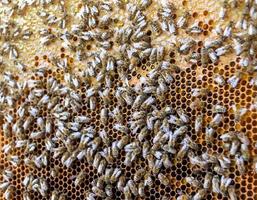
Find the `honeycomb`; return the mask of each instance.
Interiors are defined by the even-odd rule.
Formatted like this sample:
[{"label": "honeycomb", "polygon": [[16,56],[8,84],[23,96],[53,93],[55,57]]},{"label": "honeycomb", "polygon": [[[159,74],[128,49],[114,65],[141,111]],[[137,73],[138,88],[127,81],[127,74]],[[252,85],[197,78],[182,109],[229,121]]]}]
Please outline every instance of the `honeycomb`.
[{"label": "honeycomb", "polygon": [[[200,0],[196,1],[116,0],[111,1],[53,0],[0,0],[0,47],[1,84],[0,97],[1,105],[0,164],[1,172],[0,193],[1,199],[29,200],[34,199],[52,200],[111,199],[143,199],[148,200],[185,199],[232,199],[257,199],[256,148],[257,134],[256,85],[255,60],[257,56],[255,49],[257,29],[255,22],[257,2],[252,0],[210,1]],[[228,47],[224,52],[217,48]],[[209,187],[206,180],[210,174]],[[209,41],[221,40],[214,44]]]}]

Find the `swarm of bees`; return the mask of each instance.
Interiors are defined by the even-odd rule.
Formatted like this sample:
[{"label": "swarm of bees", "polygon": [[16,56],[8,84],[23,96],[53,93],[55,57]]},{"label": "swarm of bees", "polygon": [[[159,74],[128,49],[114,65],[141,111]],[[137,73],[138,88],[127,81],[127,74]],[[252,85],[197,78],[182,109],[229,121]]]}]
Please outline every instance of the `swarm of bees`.
[{"label": "swarm of bees", "polygon": [[[198,47],[205,31],[203,27],[196,22],[191,11],[180,11],[177,6],[170,1],[139,0],[134,2],[124,0],[102,1],[82,1],[76,11],[68,12],[66,1],[38,0],[21,0],[17,2],[1,0],[0,5],[8,8],[4,13],[9,20],[0,22],[0,67],[12,62],[16,72],[3,70],[0,86],[1,120],[1,137],[4,142],[1,147],[2,160],[0,190],[4,200],[16,199],[28,200],[37,199],[64,200],[73,198],[71,193],[50,184],[49,179],[58,180],[65,170],[72,170],[82,166],[91,167],[94,171],[93,175],[83,167],[67,177],[75,191],[79,188],[84,188],[79,198],[88,200],[103,199],[148,199],[157,184],[166,189],[175,184],[170,174],[176,164],[185,161],[189,172],[175,181],[184,183],[191,191],[176,189],[174,194],[154,196],[158,199],[196,200],[209,199],[219,196],[232,200],[237,200],[240,189],[236,184],[236,179],[230,173],[232,168],[238,171],[238,177],[257,172],[257,159],[251,150],[256,147],[244,130],[219,131],[227,114],[232,113],[234,123],[240,123],[250,113],[256,111],[256,98],[251,105],[242,106],[231,101],[229,107],[220,102],[213,104],[210,109],[212,117],[208,120],[203,100],[212,94],[212,87],[192,87],[188,93],[193,102],[188,106],[190,110],[167,101],[171,97],[170,88],[175,85],[176,74],[186,70],[177,63],[171,62],[170,57],[172,53],[178,56],[190,66],[197,65],[202,68],[212,65],[217,66],[223,56],[232,55],[241,59],[237,62],[240,69],[228,77],[215,72],[212,77],[214,85],[220,88],[228,87],[232,91],[239,87],[245,76],[249,76],[249,84],[253,89],[257,86],[256,69],[257,1],[251,0],[240,1],[234,0],[223,0],[218,16],[221,26],[218,22],[213,30],[214,38],[208,38]],[[69,57],[51,56],[33,69],[26,65],[26,61],[21,58],[17,42],[29,40],[35,34],[39,35],[40,48],[50,47],[59,42],[66,51],[70,52],[75,61],[71,62]],[[44,25],[38,32],[22,27],[19,22],[11,19],[16,16],[22,17],[33,5],[42,8],[35,14]],[[155,67],[150,68],[134,82],[130,75],[139,70],[140,65],[146,61]],[[238,9],[240,14],[238,22],[230,21],[229,17],[232,9]],[[217,140],[221,144],[219,153],[213,153],[211,147]],[[59,16],[47,10],[53,5],[63,13]],[[204,143],[193,136],[202,138],[208,147],[204,150],[200,146]],[[167,45],[154,41],[164,37]],[[84,64],[82,69],[76,70],[76,62]],[[23,170],[25,174],[21,180],[19,172],[18,168]],[[84,186],[89,177],[94,177],[88,186]],[[155,9],[153,17],[149,17],[150,9]],[[117,16],[117,12],[124,12],[124,16]],[[195,118],[191,115],[195,110],[197,114]],[[45,169],[47,174],[41,174]],[[59,73],[58,78],[54,71]],[[113,132],[118,136],[114,137]]]}]

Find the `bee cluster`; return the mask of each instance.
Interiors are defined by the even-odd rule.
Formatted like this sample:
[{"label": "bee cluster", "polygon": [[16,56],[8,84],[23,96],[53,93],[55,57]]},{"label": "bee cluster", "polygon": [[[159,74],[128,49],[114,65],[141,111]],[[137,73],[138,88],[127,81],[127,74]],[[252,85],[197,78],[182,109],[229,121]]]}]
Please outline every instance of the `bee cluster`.
[{"label": "bee cluster", "polygon": [[[0,139],[1,177],[0,188],[1,198],[8,200],[15,199],[30,200],[34,199],[55,200],[133,199],[160,200],[174,199],[181,200],[222,199],[227,200],[245,199],[252,200],[257,198],[257,142],[257,91],[256,60],[257,10],[257,1],[249,0],[241,1],[231,0],[219,2],[218,18],[209,19],[207,9],[201,14],[184,8],[189,2],[185,1],[173,4],[169,1],[140,0],[135,2],[123,0],[103,1],[83,1],[78,3],[76,10],[68,10],[68,1],[36,0],[22,0],[18,1],[0,0],[0,4],[4,9],[3,15],[10,20],[0,21],[0,65],[3,69],[0,85],[1,130]],[[46,49],[51,52],[34,58],[34,67],[19,52],[18,40],[25,41],[24,46],[31,39],[38,40],[38,49]],[[40,9],[36,12],[37,20],[43,22],[39,30],[23,29],[19,22],[11,19],[21,18],[36,6]],[[55,55],[52,48],[61,45],[61,56]],[[239,12],[236,21],[232,20],[234,11]],[[58,14],[48,11],[53,6]],[[8,70],[8,65],[15,66],[15,70]]]}]

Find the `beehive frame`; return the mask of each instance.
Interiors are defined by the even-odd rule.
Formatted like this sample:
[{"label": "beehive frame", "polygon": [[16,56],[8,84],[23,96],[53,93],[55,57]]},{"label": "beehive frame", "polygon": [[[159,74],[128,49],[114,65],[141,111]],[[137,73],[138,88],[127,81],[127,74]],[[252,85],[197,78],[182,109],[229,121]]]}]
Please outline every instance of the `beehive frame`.
[{"label": "beehive frame", "polygon": [[[70,133],[61,134],[54,139],[55,147],[46,151],[46,139],[56,136],[58,127],[55,120],[60,117],[52,114],[54,107],[48,108],[49,102],[39,102],[43,95],[49,94],[50,99],[57,97],[56,104],[65,105],[63,112],[68,113],[68,118],[64,120],[67,125],[81,115],[89,117],[91,121],[83,123],[83,128],[93,127],[95,134],[93,139],[100,138],[99,131],[106,130],[110,146],[128,134],[129,142],[142,147],[147,140],[153,147],[156,134],[151,131],[141,142],[138,138],[141,128],[133,133],[131,126],[134,113],[141,110],[158,112],[169,106],[174,110],[173,115],[178,117],[177,110],[182,109],[191,120],[183,125],[187,126],[186,134],[198,147],[190,150],[199,156],[206,152],[217,157],[224,155],[232,161],[224,176],[232,179],[231,186],[235,188],[237,199],[257,200],[257,176],[255,172],[255,162],[257,134],[257,111],[253,108],[256,103],[257,87],[251,84],[256,75],[254,69],[256,53],[236,55],[233,48],[215,62],[209,60],[203,65],[203,50],[206,46],[206,41],[223,38],[222,45],[234,45],[233,40],[240,32],[247,32],[241,37],[248,37],[252,20],[250,16],[246,30],[234,27],[242,17],[248,5],[252,10],[256,5],[255,1],[191,1],[149,1],[149,6],[143,6],[146,1],[83,1],[77,0],[61,1],[17,1],[1,0],[0,5],[0,20],[1,72],[1,123],[0,146],[2,150],[0,166],[2,171],[1,184],[9,182],[10,199],[25,199],[26,194],[32,199],[50,199],[55,192],[59,195],[58,199],[125,199],[125,192],[118,189],[117,184],[118,180],[111,182],[105,179],[103,191],[109,185],[113,194],[102,198],[91,189],[105,173],[100,173],[93,163],[89,162],[90,158],[75,159],[70,167],[65,166],[61,158],[66,151],[71,154],[76,151],[79,143],[77,139],[72,140],[70,149],[66,146],[65,152],[55,158],[56,149],[69,141]],[[178,159],[175,154],[169,154],[173,166],[165,168],[163,165],[158,172],[150,174],[154,185],[144,187],[144,195],[134,195],[131,188],[131,199],[180,199],[195,198],[201,187],[194,187],[186,182],[186,177],[193,177],[202,184],[208,170],[221,178],[222,174],[214,172],[212,165],[205,169],[190,163],[188,152],[182,159]],[[137,42],[131,38],[126,42],[118,41],[118,31],[129,27],[140,26],[130,18],[129,7],[135,5],[142,13],[148,23],[142,30],[144,34],[144,41],[151,44],[151,48],[165,47],[165,54],[161,60],[148,57],[142,58],[142,50],[139,46],[138,51],[129,58],[124,57],[124,52]],[[144,108],[134,107],[130,100],[134,102],[138,94],[136,90],[143,77],[151,81],[152,71],[161,67],[163,59],[169,63],[168,69],[174,80],[166,84],[167,89],[160,95],[149,92],[154,98],[154,103]],[[228,132],[240,132],[249,138],[249,161],[244,161],[247,171],[241,175],[235,162],[235,156],[229,154],[229,150],[220,137]],[[149,160],[138,154],[136,160],[129,166],[124,163],[128,154],[123,146],[112,162],[108,162],[104,170],[118,167],[127,181],[135,179],[135,173],[140,169],[151,171]],[[175,9],[168,19],[176,24],[186,11],[190,14],[186,27],[177,28],[176,34],[163,30],[159,33],[154,31],[150,24],[161,19],[160,13],[171,4]],[[206,128],[212,121],[216,114],[212,112],[215,105],[221,105],[226,108],[221,121],[215,131],[212,142],[206,140]],[[113,69],[107,70],[105,66],[96,66],[92,73],[88,70],[92,65],[94,55],[102,52],[105,47],[108,56],[115,58]],[[30,175],[47,182],[48,187],[45,195],[24,185],[24,179]],[[79,105],[67,102],[67,94],[50,91],[49,85],[53,79],[59,87],[66,87],[79,97]],[[21,126],[30,114],[27,107],[39,108],[38,113],[33,119],[33,123],[20,134],[15,134],[14,125]],[[36,121],[40,116],[45,122],[49,119],[53,130],[39,138],[31,138],[31,133],[41,130]],[[90,104],[89,90],[96,86],[96,91],[102,91],[109,86],[109,81],[111,86],[108,99],[96,93],[95,108]],[[39,167],[34,164],[29,165],[24,162],[24,158],[32,159],[46,152],[47,164]],[[216,194],[210,187],[202,199],[230,199],[228,192]],[[113,113],[115,108],[119,109],[123,119],[122,123],[129,131],[119,131],[114,128],[117,120]],[[117,98],[117,90],[122,87],[126,87],[133,91],[123,103]],[[15,141],[25,140],[36,145],[35,151],[26,152],[26,145],[18,148]],[[232,36],[219,36],[219,27],[224,32],[230,21],[234,22]],[[181,46],[188,37],[196,41],[187,52],[181,52]],[[247,112],[238,120],[233,108],[234,104],[238,109],[247,107]],[[202,129],[196,134],[195,127],[195,119],[203,115]],[[238,84],[233,88],[228,80],[240,72],[241,77]],[[107,148],[107,144],[102,139],[93,156]],[[37,89],[43,89],[43,93],[33,101],[27,100],[34,98],[30,92]],[[207,93],[197,97],[193,96],[193,89],[207,89]],[[159,172],[163,174],[169,179],[168,185],[162,184],[158,177]],[[112,18],[105,26],[99,27],[105,14]],[[86,14],[86,8],[94,7],[99,9],[97,14]],[[214,77],[218,74],[224,78],[225,84],[218,85]],[[82,181],[75,187],[75,180],[80,172],[85,173]],[[183,138],[183,136],[176,141],[174,148],[179,152]],[[7,181],[4,177],[5,170],[13,171],[13,176]],[[41,40],[45,36],[42,31],[49,35],[54,34],[53,38],[46,42]],[[201,33],[189,33],[189,28],[196,25]],[[17,166],[10,162],[11,156],[18,156],[19,160]],[[244,67],[242,61],[246,56],[250,56],[250,64]],[[98,39],[98,32],[110,34],[106,39]],[[95,18],[97,25],[89,25],[89,17]],[[108,112],[108,120],[102,117],[103,108]],[[99,78],[101,72],[108,74],[107,80]],[[201,58],[190,59],[191,53],[199,54]],[[85,32],[96,31],[93,36],[81,35]],[[1,199],[6,198],[6,188],[1,191]],[[222,9],[226,9],[224,19],[219,18]],[[18,111],[22,106],[26,107],[24,116]],[[180,126],[169,125],[172,133]],[[3,152],[7,145],[11,145],[11,149],[6,153]],[[163,154],[167,152],[159,147],[158,150]],[[255,34],[250,42],[255,43]],[[116,63],[128,62],[123,66]],[[19,53],[11,52],[13,47]],[[124,78],[118,70],[124,71]],[[140,180],[135,183],[139,189]],[[6,43],[10,44],[10,48],[5,47]],[[27,80],[27,86],[21,87]],[[8,123],[8,130],[3,127]],[[21,84],[20,89],[16,84]],[[93,37],[89,40],[84,38]]]}]

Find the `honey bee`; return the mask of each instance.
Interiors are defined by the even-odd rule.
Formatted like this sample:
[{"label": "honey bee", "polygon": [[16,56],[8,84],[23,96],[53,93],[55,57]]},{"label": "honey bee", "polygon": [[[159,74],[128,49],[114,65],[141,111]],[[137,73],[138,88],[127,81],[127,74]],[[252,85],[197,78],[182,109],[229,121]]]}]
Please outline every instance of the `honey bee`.
[{"label": "honey bee", "polygon": [[224,142],[233,141],[231,140],[236,140],[237,138],[235,134],[235,132],[228,132],[220,136],[220,140],[221,138]]},{"label": "honey bee", "polygon": [[118,6],[120,9],[124,9],[124,8],[126,4],[123,0],[114,0],[114,5]]},{"label": "honey bee", "polygon": [[229,78],[227,81],[231,86],[232,88],[236,88],[240,81],[242,75],[239,71],[239,73],[237,73]]},{"label": "honey bee", "polygon": [[157,176],[161,183],[165,185],[165,186],[169,185],[170,181],[168,177],[161,173],[159,173],[158,176]]},{"label": "honey bee", "polygon": [[216,53],[213,49],[212,50],[211,48],[207,50],[208,52],[209,57],[212,62],[213,63],[217,63],[218,59],[218,57]]},{"label": "honey bee", "polygon": [[248,145],[247,145],[243,143],[242,145],[241,143],[241,146],[240,150],[242,155],[242,157],[245,161],[249,161],[250,155],[250,154],[249,150]]},{"label": "honey bee", "polygon": [[235,159],[237,167],[240,173],[240,174],[244,174],[246,170],[244,161],[243,157],[238,154],[236,154]]},{"label": "honey bee", "polygon": [[184,123],[182,120],[174,115],[170,115],[169,118],[168,122],[175,125],[180,126],[182,126]]},{"label": "honey bee", "polygon": [[157,48],[157,61],[162,62],[160,61],[164,60],[165,53],[165,49],[162,45],[161,47]]},{"label": "honey bee", "polygon": [[112,20],[112,19],[109,15],[105,15],[101,17],[99,21],[99,25],[97,25],[101,28],[103,28],[111,24]]},{"label": "honey bee", "polygon": [[218,163],[218,160],[216,155],[210,154],[207,152],[206,152],[202,154],[201,157],[201,158],[209,163],[216,164]]},{"label": "honey bee", "polygon": [[81,173],[80,171],[76,178],[74,183],[76,187],[77,186],[79,185],[84,181],[85,177],[85,174],[86,176],[85,172],[81,171]]},{"label": "honey bee", "polygon": [[154,183],[152,177],[151,178],[151,173],[147,171],[144,176],[144,186],[147,186],[152,187]]},{"label": "honey bee", "polygon": [[141,0],[139,3],[139,8],[143,10],[144,10],[149,7],[152,3],[152,0]]},{"label": "honey bee", "polygon": [[4,123],[2,127],[3,128],[4,136],[7,138],[11,136],[11,133],[10,128],[11,128],[9,123]]},{"label": "honey bee", "polygon": [[117,183],[117,187],[119,191],[123,192],[124,188],[125,188],[126,180],[125,176],[121,175],[123,176],[120,176],[118,182]]},{"label": "honey bee", "polygon": [[215,132],[215,130],[209,125],[207,125],[205,132],[205,138],[207,142],[211,142],[213,140],[213,136]]},{"label": "honey bee", "polygon": [[194,24],[196,25],[193,25],[186,30],[186,33],[189,34],[199,34],[203,32],[203,29],[202,28],[197,25],[199,24]]},{"label": "honey bee", "polygon": [[131,160],[135,158],[133,158],[133,154],[134,153],[130,152],[126,154],[126,159],[125,157],[124,164],[127,166],[131,166],[133,160]]},{"label": "honey bee", "polygon": [[3,195],[3,196],[6,200],[10,200],[13,196],[15,192],[14,186],[9,186],[5,191]]},{"label": "honey bee", "polygon": [[143,138],[146,138],[148,134],[149,136],[149,132],[147,128],[147,127],[145,127],[142,129],[141,130],[137,137],[140,142],[141,142],[145,139]]},{"label": "honey bee", "polygon": [[125,196],[125,200],[132,200],[132,195],[130,189],[128,185],[127,184],[124,188],[123,192]]},{"label": "honey bee", "polygon": [[55,190],[51,193],[51,195],[50,200],[59,200],[59,192]]},{"label": "honey bee", "polygon": [[154,104],[156,100],[154,97],[151,96],[149,97],[143,102],[141,106],[143,109],[147,109],[149,106]]},{"label": "honey bee", "polygon": [[250,80],[250,85],[253,86],[257,86],[257,78],[255,77]]},{"label": "honey bee", "polygon": [[24,130],[27,130],[30,126],[33,120],[33,118],[31,117],[27,117],[25,121],[24,122],[23,126]]},{"label": "honey bee", "polygon": [[215,165],[213,168],[214,171],[218,174],[225,175],[223,174],[227,173],[227,171],[228,170],[224,169],[218,165]]},{"label": "honey bee", "polygon": [[134,196],[137,196],[138,195],[138,191],[136,185],[133,180],[129,180],[126,185],[127,185]]},{"label": "honey bee", "polygon": [[56,166],[50,170],[50,175],[54,178],[58,176],[59,172],[59,167]]},{"label": "honey bee", "polygon": [[95,186],[93,186],[92,189],[93,193],[97,196],[104,198],[106,197],[106,193],[101,189]]},{"label": "honey bee", "polygon": [[96,153],[93,160],[93,166],[94,168],[98,168],[99,165],[102,158],[100,153]]},{"label": "honey bee", "polygon": [[177,23],[177,27],[180,28],[186,28],[186,27],[188,23],[188,21],[190,17],[191,16],[189,12],[186,11],[178,20]]},{"label": "honey bee", "polygon": [[15,146],[11,143],[7,144],[6,144],[2,147],[2,151],[6,154],[9,154],[12,150],[14,147]]},{"label": "honey bee", "polygon": [[122,172],[119,168],[115,168],[113,172],[113,173],[110,178],[110,182],[112,183],[116,182],[119,178],[121,176]]},{"label": "honey bee", "polygon": [[105,186],[105,192],[108,197],[112,197],[113,196],[113,192],[112,191],[113,187],[109,184]]},{"label": "honey bee", "polygon": [[188,129],[187,126],[182,126],[180,127],[174,131],[173,137],[174,135],[175,139],[176,137],[181,135],[185,133]]},{"label": "honey bee", "polygon": [[231,45],[226,45],[224,46],[223,46],[219,48],[216,49],[215,52],[217,56],[221,56],[229,52],[231,52],[229,51],[233,48],[232,47]]},{"label": "honey bee", "polygon": [[185,123],[188,123],[189,122],[189,118],[187,114],[180,108],[178,110],[177,108],[177,113],[182,121]]},{"label": "honey bee", "polygon": [[126,145],[129,143],[129,137],[126,135],[124,136],[118,141],[117,146],[120,150],[121,149]]},{"label": "honey bee", "polygon": [[223,37],[226,38],[230,38],[232,34],[232,25],[234,24],[231,20],[225,28],[223,33]]},{"label": "honey bee", "polygon": [[150,147],[151,147],[150,143],[147,141],[146,140],[143,144],[142,153],[143,158],[145,158],[149,155],[150,151]]},{"label": "honey bee", "polygon": [[172,163],[170,159],[168,154],[167,153],[163,153],[161,160],[162,160],[163,164],[163,166],[167,169],[171,167],[172,167]]},{"label": "honey bee", "polygon": [[231,184],[232,180],[233,179],[222,176],[221,178],[220,185],[220,189],[223,194],[226,194],[227,192],[228,186]]},{"label": "honey bee", "polygon": [[190,50],[190,49],[194,47],[196,43],[194,40],[190,39],[185,39],[187,40],[182,40],[180,45],[179,49],[178,49],[180,53],[184,54],[188,54]]},{"label": "honey bee", "polygon": [[165,138],[165,134],[163,132],[159,132],[154,136],[153,141],[153,143],[156,144],[156,143],[161,141],[164,136]]},{"label": "honey bee", "polygon": [[214,113],[225,113],[227,110],[225,106],[222,106],[218,104],[217,104],[213,106],[212,111]]},{"label": "honey bee", "polygon": [[196,62],[200,61],[201,57],[201,54],[197,52],[192,52],[192,54],[187,58],[187,62],[188,61],[192,63],[198,63]]},{"label": "honey bee", "polygon": [[124,118],[122,114],[121,113],[121,112],[118,107],[113,108],[115,109],[110,113],[111,116],[115,118],[117,122],[122,123],[124,120]]},{"label": "honey bee", "polygon": [[[29,194],[30,193],[26,191],[26,192],[23,193],[23,200],[31,200],[31,198]],[[50,198],[52,199],[50,200],[56,200],[54,199]]]},{"label": "honey bee", "polygon": [[257,98],[255,96],[254,101],[251,105],[250,107],[250,111],[256,110],[257,108]]},{"label": "honey bee", "polygon": [[90,118],[86,116],[80,115],[81,116],[76,116],[74,120],[75,122],[80,123],[86,123],[90,122]]},{"label": "honey bee", "polygon": [[187,143],[183,143],[183,144],[177,154],[177,158],[180,159],[184,157],[188,151],[189,149],[189,145]]},{"label": "honey bee", "polygon": [[[98,178],[98,182],[101,183],[101,186],[105,183],[103,182],[108,182],[106,183],[110,182],[110,179],[113,173],[114,169],[112,168],[106,168],[105,170],[104,177],[103,175],[104,180],[101,179],[103,178]],[[101,188],[103,187],[100,187],[98,184],[97,186]]]},{"label": "honey bee", "polygon": [[228,195],[231,200],[237,200],[237,195],[235,189],[235,187],[231,185],[229,186],[228,187]]},{"label": "honey bee", "polygon": [[239,139],[241,143],[247,145],[247,146],[250,145],[250,140],[249,139],[244,133],[240,132],[236,132],[236,135],[238,139]]},{"label": "honey bee", "polygon": [[129,130],[127,127],[119,123],[117,123],[114,125],[114,129],[116,129],[116,130],[121,132],[125,134],[128,134]]},{"label": "honey bee", "polygon": [[223,118],[223,115],[218,113],[216,114],[215,115],[213,119],[210,123],[211,126],[214,127],[218,127],[221,122]]},{"label": "honey bee", "polygon": [[225,169],[229,168],[231,163],[230,159],[224,156],[220,156],[218,159],[219,162],[221,167]]},{"label": "honey bee", "polygon": [[214,175],[216,176],[213,176],[212,181],[212,192],[216,193],[220,193],[221,192],[220,187],[220,179],[218,175]]},{"label": "honey bee", "polygon": [[[133,47],[136,49],[140,50],[144,50],[148,48],[150,48],[150,46],[148,42],[143,41],[139,42],[133,43]],[[156,49],[155,51],[157,51]]]},{"label": "honey bee", "polygon": [[226,0],[224,0],[222,4],[223,4],[219,12],[219,16],[223,21],[227,15],[228,1]]},{"label": "honey bee", "polygon": [[248,29],[248,33],[251,37],[252,36],[257,34],[257,30],[254,24],[250,22],[249,25]]},{"label": "honey bee", "polygon": [[114,159],[112,155],[112,152],[110,147],[108,147],[104,148],[100,153],[102,157],[103,156],[106,160],[108,163],[113,163]]},{"label": "honey bee", "polygon": [[158,21],[153,21],[151,24],[151,29],[154,34],[158,36],[159,35],[162,33],[162,30]]},{"label": "honey bee", "polygon": [[191,152],[188,153],[189,160],[192,165],[196,165],[204,168],[208,165],[208,162],[201,159],[200,157],[196,156]]},{"label": "honey bee", "polygon": [[241,54],[244,50],[243,45],[240,38],[233,38],[234,46],[233,44],[233,49],[234,49],[237,56]]},{"label": "honey bee", "polygon": [[110,141],[105,130],[101,130],[99,133],[99,135],[101,138],[104,144],[109,145]]},{"label": "honey bee", "polygon": [[197,193],[192,197],[192,200],[200,200],[204,199],[205,195],[206,195],[207,191],[206,189],[199,189]]},{"label": "honey bee", "polygon": [[135,109],[142,105],[143,103],[146,99],[146,95],[142,94],[140,95],[138,95],[134,101],[134,104],[133,102],[132,108],[136,108]]},{"label": "honey bee", "polygon": [[240,142],[237,140],[233,140],[230,147],[230,151],[229,151],[231,155],[235,155],[237,152],[240,146]]},{"label": "honey bee", "polygon": [[45,179],[41,178],[39,178],[39,189],[38,190],[41,195],[45,197],[47,194],[48,188],[49,190],[48,185]]},{"label": "honey bee", "polygon": [[0,188],[2,191],[6,191],[10,185],[10,183],[8,180],[7,182],[3,182],[0,184]]},{"label": "honey bee", "polygon": [[135,174],[134,175],[134,180],[135,182],[139,182],[144,176],[145,172],[145,169],[142,168],[142,169],[137,170]]},{"label": "honey bee", "polygon": [[15,167],[17,167],[20,163],[21,161],[17,155],[11,155],[7,157],[7,160]]},{"label": "honey bee", "polygon": [[[140,29],[137,29],[133,34],[131,38],[132,41],[134,42],[138,42],[142,40],[144,41],[148,41],[149,39],[150,38],[146,35],[147,34]],[[140,57],[141,59],[141,56]]]},{"label": "honey bee", "polygon": [[[105,188],[104,187],[105,182],[108,183],[109,183],[108,180],[105,180],[105,175],[103,175],[98,178],[98,179],[93,181],[92,185],[97,187],[101,189]],[[106,175],[106,171],[109,169],[106,169],[105,173]],[[109,173],[113,173],[112,172],[110,169],[111,172]]]},{"label": "honey bee", "polygon": [[[159,131],[162,125],[161,122],[161,120],[156,120],[154,124],[154,126],[153,130],[154,134],[157,134]],[[167,124],[167,123],[166,122],[166,124]]]},{"label": "honey bee", "polygon": [[19,70],[23,72],[25,72],[27,68],[28,67],[24,64],[18,61],[14,61],[15,67]]},{"label": "honey bee", "polygon": [[200,88],[202,89],[198,88],[194,88],[193,90],[192,88],[192,96],[195,97],[203,97],[208,95],[209,91],[209,89],[205,88]]},{"label": "honey bee", "polygon": [[141,181],[138,185],[138,193],[140,197],[144,197],[145,195],[144,187],[144,183],[142,182]]},{"label": "honey bee", "polygon": [[2,175],[4,180],[8,182],[14,177],[14,173],[10,170],[8,169],[6,169],[4,170]]},{"label": "honey bee", "polygon": [[207,172],[204,179],[203,188],[205,189],[209,189],[211,187],[213,175],[209,172]]},{"label": "honey bee", "polygon": [[86,200],[95,200],[96,195],[94,193],[90,192],[85,192],[86,198]]},{"label": "honey bee", "polygon": [[238,123],[242,117],[248,112],[248,109],[246,108],[239,108],[235,105],[232,105],[232,109],[234,113],[235,117],[235,119]]},{"label": "honey bee", "polygon": [[111,148],[113,157],[118,157],[119,151],[119,149],[117,145],[118,143],[118,141],[114,141],[112,144]]},{"label": "honey bee", "polygon": [[195,132],[198,133],[201,131],[203,122],[203,115],[199,115],[201,116],[197,116],[195,122]]},{"label": "honey bee", "polygon": [[194,187],[199,188],[200,188],[202,184],[197,180],[195,178],[191,177],[186,177],[185,179],[187,183],[188,183]]},{"label": "honey bee", "polygon": [[[180,194],[177,198],[176,200],[188,200],[192,197],[187,196],[189,195],[184,194]],[[164,200],[168,200],[168,198],[166,199],[162,199]]]},{"label": "honey bee", "polygon": [[168,19],[170,20],[166,20],[162,22],[162,29],[168,31],[172,34],[176,35],[177,33],[177,27],[173,19]]},{"label": "honey bee", "polygon": [[[40,39],[40,43],[43,45],[47,45],[46,46],[52,43],[56,40],[56,36],[53,34],[49,34],[44,36],[43,35]],[[15,51],[14,54],[15,55],[16,55]]]},{"label": "honey bee", "polygon": [[66,195],[62,193],[61,193],[59,197],[59,200],[66,200]]},{"label": "honey bee", "polygon": [[209,58],[208,49],[206,47],[202,47],[201,50],[201,63],[204,67],[205,66],[209,63]]}]

